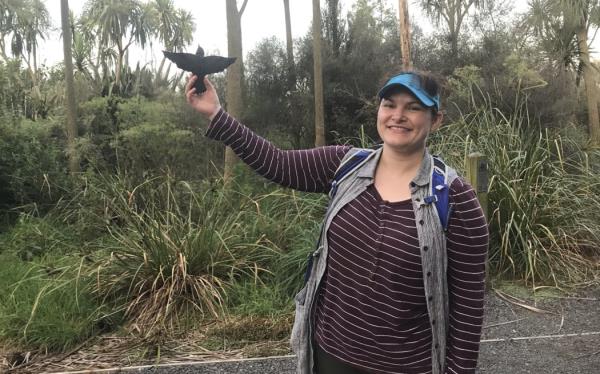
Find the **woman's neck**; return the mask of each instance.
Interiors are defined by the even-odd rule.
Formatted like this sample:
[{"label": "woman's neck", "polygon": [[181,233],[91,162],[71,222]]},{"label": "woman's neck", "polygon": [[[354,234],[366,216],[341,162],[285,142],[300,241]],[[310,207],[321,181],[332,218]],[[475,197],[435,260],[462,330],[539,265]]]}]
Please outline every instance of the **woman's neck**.
[{"label": "woman's neck", "polygon": [[398,152],[391,148],[384,145],[378,167],[381,167],[388,171],[398,175],[405,175],[408,173],[416,173],[423,159],[425,153],[425,149],[416,152],[404,153]]}]

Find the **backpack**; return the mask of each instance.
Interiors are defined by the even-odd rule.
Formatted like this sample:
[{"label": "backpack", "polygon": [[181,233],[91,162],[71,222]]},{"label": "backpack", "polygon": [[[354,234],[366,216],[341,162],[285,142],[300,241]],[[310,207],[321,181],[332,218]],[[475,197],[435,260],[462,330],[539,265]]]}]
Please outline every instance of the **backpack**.
[{"label": "backpack", "polygon": [[[448,169],[445,164],[438,156],[432,155],[433,162],[432,173],[430,177],[429,189],[429,193],[424,199],[424,204],[434,204],[442,227],[445,233],[447,231],[451,208],[449,201]],[[353,171],[367,161],[370,155],[374,153],[374,149],[359,149],[343,161],[336,171],[333,178],[329,195],[331,201],[336,194],[338,185],[342,181]],[[310,275],[312,269],[313,255],[309,255],[307,267],[304,279],[306,284]]]}]

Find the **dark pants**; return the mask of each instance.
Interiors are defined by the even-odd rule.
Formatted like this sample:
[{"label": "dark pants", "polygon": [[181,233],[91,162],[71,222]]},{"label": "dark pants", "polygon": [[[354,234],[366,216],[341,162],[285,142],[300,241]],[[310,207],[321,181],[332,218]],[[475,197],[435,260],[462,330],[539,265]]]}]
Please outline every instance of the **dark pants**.
[{"label": "dark pants", "polygon": [[316,344],[314,344],[315,350],[315,370],[317,374],[366,374],[366,372],[355,368],[344,363],[324,351]]}]

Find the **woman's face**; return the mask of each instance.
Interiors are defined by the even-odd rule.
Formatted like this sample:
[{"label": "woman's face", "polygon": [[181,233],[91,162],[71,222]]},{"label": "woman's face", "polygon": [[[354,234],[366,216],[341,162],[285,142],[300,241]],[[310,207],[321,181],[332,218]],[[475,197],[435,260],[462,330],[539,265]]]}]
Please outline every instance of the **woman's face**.
[{"label": "woman's face", "polygon": [[378,110],[377,123],[377,130],[385,146],[393,149],[401,153],[409,154],[416,152],[422,152],[425,146],[427,138],[430,132],[438,128],[442,121],[442,116],[441,111],[434,115],[430,108],[423,106],[419,100],[411,93],[407,90],[400,90],[386,98],[382,99]]}]

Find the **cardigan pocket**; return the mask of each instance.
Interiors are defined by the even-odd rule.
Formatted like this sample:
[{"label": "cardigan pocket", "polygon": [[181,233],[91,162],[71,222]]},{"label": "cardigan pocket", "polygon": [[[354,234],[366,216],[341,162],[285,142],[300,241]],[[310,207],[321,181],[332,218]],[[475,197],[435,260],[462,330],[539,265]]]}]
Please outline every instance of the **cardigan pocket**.
[{"label": "cardigan pocket", "polygon": [[291,334],[290,343],[291,348],[294,353],[298,353],[301,348],[299,345],[306,341],[305,336],[307,333],[307,328],[306,307],[305,303],[306,299],[308,285],[305,285],[299,293],[295,297],[295,318],[294,323]]}]

